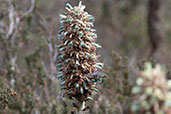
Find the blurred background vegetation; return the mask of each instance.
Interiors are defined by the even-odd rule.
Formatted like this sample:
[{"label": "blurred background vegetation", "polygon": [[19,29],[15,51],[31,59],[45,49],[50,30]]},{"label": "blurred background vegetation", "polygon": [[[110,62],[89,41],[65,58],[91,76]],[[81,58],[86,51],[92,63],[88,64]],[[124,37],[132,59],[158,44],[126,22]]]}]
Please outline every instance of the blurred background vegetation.
[{"label": "blurred background vegetation", "polygon": [[[67,99],[62,97],[62,93],[59,87],[59,82],[55,76],[57,72],[56,67],[56,59],[58,52],[56,48],[57,40],[57,30],[59,29],[60,25],[58,14],[65,12],[65,5],[68,1],[73,6],[78,4],[79,0],[0,0],[0,114],[68,114],[72,109],[71,102]],[[100,59],[104,64],[105,66],[103,70],[108,76],[102,83],[100,87],[100,93],[95,93],[94,100],[89,102],[90,110],[88,113],[97,114],[126,114],[130,113],[134,114],[130,108],[134,98],[131,91],[136,82],[136,78],[140,75],[140,71],[143,71],[144,62],[149,60],[154,67],[156,63],[161,63],[165,70],[160,72],[165,72],[164,74],[167,80],[171,79],[170,67],[171,61],[171,15],[170,11],[171,5],[171,0],[83,0],[83,4],[86,5],[86,10],[95,17],[95,27],[98,37],[97,42],[104,47],[96,51],[101,55]],[[157,114],[153,110],[147,114]],[[145,114],[145,111],[141,111],[137,114]],[[167,109],[165,113],[169,114]],[[165,114],[161,112],[160,114]]]}]

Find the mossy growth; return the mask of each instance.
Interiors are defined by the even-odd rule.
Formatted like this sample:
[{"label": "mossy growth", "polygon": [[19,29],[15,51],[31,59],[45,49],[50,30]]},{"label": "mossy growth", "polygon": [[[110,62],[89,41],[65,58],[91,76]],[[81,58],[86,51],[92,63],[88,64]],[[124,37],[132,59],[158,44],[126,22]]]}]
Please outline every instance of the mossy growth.
[{"label": "mossy growth", "polygon": [[13,97],[16,96],[17,93],[14,91],[8,88],[2,88],[4,89],[0,89],[0,110],[5,109],[8,105],[9,104],[13,101]]}]

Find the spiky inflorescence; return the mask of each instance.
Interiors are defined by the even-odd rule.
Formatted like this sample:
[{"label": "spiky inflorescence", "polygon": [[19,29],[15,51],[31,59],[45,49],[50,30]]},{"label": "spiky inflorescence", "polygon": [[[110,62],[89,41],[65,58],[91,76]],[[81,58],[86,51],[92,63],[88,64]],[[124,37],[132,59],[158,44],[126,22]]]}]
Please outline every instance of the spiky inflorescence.
[{"label": "spiky inflorescence", "polygon": [[146,113],[151,114],[170,114],[171,108],[171,98],[170,94],[171,94],[169,89],[171,89],[170,86],[171,86],[171,82],[166,80],[166,76],[165,72],[159,64],[156,65],[155,68],[152,68],[152,64],[148,62],[146,63],[145,64],[145,70],[140,73],[140,77],[136,80],[136,86],[132,88],[132,93],[135,94],[135,101],[134,101],[132,106],[132,110],[137,113],[141,113],[146,114]]},{"label": "spiky inflorescence", "polygon": [[[71,98],[75,98],[79,101],[82,102],[91,99],[91,95],[92,91],[93,90],[97,92],[98,90],[96,86],[97,83],[100,82],[103,77],[95,76],[94,74],[96,74],[97,70],[102,69],[103,65],[103,63],[99,63],[97,59],[100,56],[97,56],[95,52],[96,48],[100,48],[102,47],[94,42],[97,37],[96,32],[95,34],[96,29],[92,29],[93,25],[94,17],[84,11],[85,7],[82,3],[83,2],[79,2],[79,5],[74,7],[67,3],[66,6],[67,13],[59,15],[60,19],[61,26],[58,33],[58,37],[61,43],[58,47],[59,49],[58,62],[57,66],[59,71],[57,75],[58,78],[62,80],[60,83],[61,87],[61,89],[65,89],[65,94],[69,96]],[[93,76],[90,74],[94,72]]]}]

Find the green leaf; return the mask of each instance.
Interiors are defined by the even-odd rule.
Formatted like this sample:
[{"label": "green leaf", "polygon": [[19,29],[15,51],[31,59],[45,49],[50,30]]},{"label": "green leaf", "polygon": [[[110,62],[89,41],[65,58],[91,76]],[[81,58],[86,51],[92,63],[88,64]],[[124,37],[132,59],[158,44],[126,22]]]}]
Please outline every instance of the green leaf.
[{"label": "green leaf", "polygon": [[76,88],[79,88],[79,84],[76,84]]},{"label": "green leaf", "polygon": [[62,47],[58,50],[61,51],[62,51],[66,48],[64,47]]},{"label": "green leaf", "polygon": [[97,36],[97,34],[92,32],[91,35],[91,36],[96,38]]},{"label": "green leaf", "polygon": [[91,41],[93,40],[93,38],[88,36],[86,36],[87,39]]},{"label": "green leaf", "polygon": [[79,33],[79,37],[82,37],[84,34],[81,30]]},{"label": "green leaf", "polygon": [[94,27],[93,23],[91,22],[87,22],[88,25],[92,27]]},{"label": "green leaf", "polygon": [[65,60],[64,63],[68,63],[70,60],[70,58],[69,58]]},{"label": "green leaf", "polygon": [[70,77],[70,80],[72,80],[73,76],[72,74]]},{"label": "green leaf", "polygon": [[59,15],[60,19],[66,19],[68,17],[66,15],[60,14]]},{"label": "green leaf", "polygon": [[59,61],[60,60],[64,58],[64,54],[63,54],[59,56],[58,57]]},{"label": "green leaf", "polygon": [[84,42],[80,42],[80,47],[85,47],[89,49],[91,48],[86,44]]},{"label": "green leaf", "polygon": [[74,33],[75,31],[79,31],[80,29],[80,27],[76,25],[74,29],[73,28]]},{"label": "green leaf", "polygon": [[87,91],[88,89],[88,88],[85,82],[83,82],[84,87]]},{"label": "green leaf", "polygon": [[68,3],[66,3],[66,8],[73,9],[73,7]]},{"label": "green leaf", "polygon": [[96,43],[91,43],[97,48],[102,48],[102,46]]},{"label": "green leaf", "polygon": [[86,31],[91,31],[91,29],[89,28],[85,28]]},{"label": "green leaf", "polygon": [[84,7],[86,6],[82,5],[82,1],[80,1],[79,4],[80,9],[84,10],[86,8]]},{"label": "green leaf", "polygon": [[64,81],[60,82],[60,85],[64,85],[66,82],[67,81]]},{"label": "green leaf", "polygon": [[64,86],[63,86],[59,89],[64,90],[67,88]]},{"label": "green leaf", "polygon": [[100,91],[96,88],[92,88],[92,90],[96,91],[94,92],[98,92]]},{"label": "green leaf", "polygon": [[95,21],[95,18],[91,16],[90,18],[89,16],[89,21]]},{"label": "green leaf", "polygon": [[84,92],[82,86],[80,89],[82,95]]},{"label": "green leaf", "polygon": [[92,57],[92,55],[87,52],[85,52],[88,57]]},{"label": "green leaf", "polygon": [[63,66],[62,63],[60,63],[55,66],[59,67],[62,67]]}]

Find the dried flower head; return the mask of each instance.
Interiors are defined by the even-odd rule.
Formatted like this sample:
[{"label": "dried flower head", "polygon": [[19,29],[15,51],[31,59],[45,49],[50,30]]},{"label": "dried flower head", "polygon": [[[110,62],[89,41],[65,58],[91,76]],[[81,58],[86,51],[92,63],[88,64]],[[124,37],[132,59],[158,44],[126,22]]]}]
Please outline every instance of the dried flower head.
[{"label": "dried flower head", "polygon": [[63,89],[65,90],[65,94],[69,96],[71,98],[75,98],[79,101],[81,102],[86,101],[93,98],[89,97],[91,96],[92,91],[98,91],[96,84],[101,82],[101,79],[105,77],[105,74],[102,73],[97,70],[102,69],[103,65],[104,64],[97,61],[99,56],[95,54],[96,48],[101,48],[100,44],[95,43],[95,39],[97,38],[96,31],[97,30],[93,29],[93,25],[94,17],[84,11],[85,7],[86,6],[82,5],[82,1],[80,1],[78,6],[72,7],[68,2],[66,5],[66,9],[68,12],[64,14],[59,14],[61,26],[58,32],[58,37],[60,41],[61,45],[58,45],[59,53],[58,58],[58,62],[57,66],[59,71],[57,75],[58,78],[62,80],[60,83],[62,91]]},{"label": "dried flower head", "polygon": [[140,76],[136,81],[136,86],[132,88],[132,93],[135,94],[135,100],[132,106],[132,110],[136,112],[142,113],[157,114],[169,114],[170,110],[171,111],[169,107],[171,107],[171,99],[169,89],[170,88],[169,85],[170,81],[167,81],[165,76],[166,76],[164,69],[158,64],[153,69],[151,63],[147,62],[146,64],[145,62],[145,67],[144,71],[140,72]]}]

